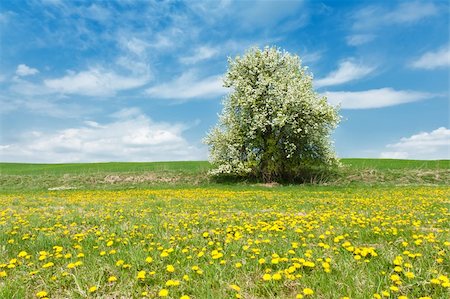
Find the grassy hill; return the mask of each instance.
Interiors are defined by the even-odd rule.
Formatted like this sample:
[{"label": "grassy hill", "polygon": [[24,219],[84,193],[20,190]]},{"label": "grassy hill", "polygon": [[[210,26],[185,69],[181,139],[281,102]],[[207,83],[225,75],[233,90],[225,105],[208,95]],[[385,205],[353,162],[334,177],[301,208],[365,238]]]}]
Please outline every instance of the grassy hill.
[{"label": "grassy hill", "polygon": [[[110,189],[167,187],[217,185],[218,182],[208,177],[207,172],[211,167],[207,161],[182,161],[178,162],[124,162],[96,163],[44,164],[10,163],[0,163],[0,187],[2,191],[20,191],[74,189]],[[331,174],[317,173],[306,181],[307,184],[319,185],[345,186],[353,184],[370,186],[379,185],[448,185],[450,181],[450,160],[435,160],[431,161],[417,160],[373,159],[342,159],[343,168]],[[255,184],[249,182],[238,182],[238,185],[243,185]]]}]

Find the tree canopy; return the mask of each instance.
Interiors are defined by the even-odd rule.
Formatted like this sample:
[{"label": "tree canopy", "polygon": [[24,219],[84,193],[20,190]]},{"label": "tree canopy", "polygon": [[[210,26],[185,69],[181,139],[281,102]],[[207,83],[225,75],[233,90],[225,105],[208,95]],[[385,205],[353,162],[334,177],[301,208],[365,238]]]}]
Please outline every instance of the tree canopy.
[{"label": "tree canopy", "polygon": [[326,97],[319,95],[313,88],[312,76],[302,64],[299,57],[274,47],[267,47],[263,49],[253,48],[241,56],[228,60],[228,70],[224,78],[224,86],[230,88],[231,92],[224,98],[223,107],[218,123],[208,134],[204,141],[210,148],[210,161],[215,167],[211,174],[218,175],[222,174],[244,176],[252,176],[268,181],[296,178],[302,170],[318,166],[330,167],[338,163],[330,138],[331,133],[339,122],[340,118],[337,108],[328,103]]}]

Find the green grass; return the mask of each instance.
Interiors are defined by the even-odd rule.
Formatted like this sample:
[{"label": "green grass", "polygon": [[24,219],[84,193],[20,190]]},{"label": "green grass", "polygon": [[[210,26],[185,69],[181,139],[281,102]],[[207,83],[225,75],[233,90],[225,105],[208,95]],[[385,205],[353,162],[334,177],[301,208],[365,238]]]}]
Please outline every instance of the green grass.
[{"label": "green grass", "polygon": [[[209,299],[236,298],[237,293],[243,298],[293,299],[307,288],[315,293],[304,298],[340,298],[347,296],[353,299],[374,298],[374,294],[390,293],[389,298],[429,296],[436,299],[450,297],[448,285],[450,258],[449,252],[450,216],[448,201],[450,189],[446,187],[335,188],[296,187],[255,190],[248,188],[237,190],[216,189],[209,186],[200,188],[150,190],[34,192],[30,193],[0,194],[0,298],[37,298],[36,293],[44,291],[52,298],[156,298],[162,289],[168,289],[170,299],[186,295],[193,299]],[[178,286],[165,286],[171,280],[180,282]],[[393,277],[397,274],[401,284],[395,284]],[[174,272],[167,271],[168,265],[174,265]],[[117,281],[109,282],[109,277],[115,277]],[[96,287],[95,292],[89,292],[90,287]]]},{"label": "green grass", "polygon": [[138,172],[154,171],[161,172],[168,172],[172,171],[188,173],[192,173],[205,171],[210,168],[210,164],[206,161],[179,161],[175,162],[120,162],[98,163],[80,163],[58,164],[39,164],[17,163],[0,163],[0,174],[16,175],[53,174],[53,175],[72,174],[91,174],[95,173]]},{"label": "green grass", "polygon": [[363,159],[349,158],[347,159],[342,159],[342,163],[355,169],[361,169],[368,168],[381,170],[388,169],[450,169],[450,160],[414,160],[392,159]]},{"label": "green grass", "polygon": [[[329,176],[319,174],[305,185],[269,185],[252,182],[218,183],[206,175],[210,165],[205,161],[137,163],[32,164],[0,163],[0,298],[35,298],[39,291],[46,291],[51,298],[156,298],[161,288],[169,289],[169,299],[189,295],[191,299],[216,298],[235,298],[238,293],[244,298],[294,298],[310,287],[315,293],[308,298],[373,298],[374,294],[390,293],[390,298],[397,298],[401,294],[413,298],[428,296],[435,298],[450,298],[445,282],[449,278],[450,194],[450,161],[426,161],[371,159],[343,159],[343,168]],[[391,291],[393,274],[399,275],[402,282],[397,291]],[[394,263],[397,256],[402,256],[402,269],[398,273]],[[180,280],[179,286],[165,286],[169,280]],[[72,188],[77,190],[48,191],[55,187]],[[325,271],[324,260],[330,258],[330,271]],[[167,272],[167,265],[175,265],[175,272]],[[263,274],[270,274],[270,281],[263,281]],[[138,279],[139,271],[145,271],[145,278]],[[272,263],[275,254],[279,255],[279,263]],[[73,268],[67,267],[78,261],[83,263]],[[314,267],[303,264],[302,260],[314,263]],[[233,290],[230,285],[239,285],[240,291]],[[163,251],[171,251],[167,257],[161,256]],[[150,264],[144,260],[150,256],[154,259]],[[406,278],[408,272],[414,273],[414,278]],[[96,291],[89,293],[89,287],[97,287]],[[203,273],[192,270],[197,265]],[[112,275],[117,281],[107,282]],[[189,276],[189,282],[183,279],[184,274]],[[224,256],[213,258],[217,252]]]},{"label": "green grass", "polygon": [[[17,175],[52,174],[56,175],[67,174],[115,173],[128,172],[172,172],[195,173],[204,172],[210,169],[211,165],[206,161],[173,161],[169,162],[120,162],[98,163],[79,163],[57,164],[42,164],[20,163],[0,163],[0,173],[6,175]],[[342,165],[357,169],[375,169],[379,170],[390,169],[450,169],[450,160],[411,160],[389,159],[341,159]]]},{"label": "green grass", "polygon": [[[211,166],[207,161],[183,161],[181,162],[160,162],[138,163],[121,162],[107,163],[40,164],[10,163],[0,163],[0,187],[2,192],[31,191],[45,190],[55,188],[115,190],[133,188],[181,188],[191,186],[211,186],[220,187],[226,185],[231,188],[253,185],[255,181],[218,181],[210,178],[207,173]],[[311,185],[319,184],[337,186],[360,185],[370,186],[385,185],[446,185],[450,183],[450,160],[430,161],[408,160],[372,159],[342,159],[343,167],[331,173],[323,172],[318,172],[305,179],[304,183]]]}]

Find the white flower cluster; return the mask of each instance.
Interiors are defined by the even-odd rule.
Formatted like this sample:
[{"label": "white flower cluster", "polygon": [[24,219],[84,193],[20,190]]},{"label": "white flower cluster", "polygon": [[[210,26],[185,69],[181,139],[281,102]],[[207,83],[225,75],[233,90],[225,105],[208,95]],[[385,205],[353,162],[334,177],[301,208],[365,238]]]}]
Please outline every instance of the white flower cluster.
[{"label": "white flower cluster", "polygon": [[217,126],[211,130],[205,140],[210,148],[210,160],[216,167],[211,173],[215,175],[222,174],[249,175],[272,179],[288,175],[294,175],[298,169],[317,165],[329,166],[338,163],[331,145],[329,135],[339,122],[340,118],[337,108],[330,105],[325,97],[321,97],[313,90],[312,77],[302,65],[299,57],[273,47],[267,47],[262,50],[254,47],[243,56],[228,60],[229,68],[224,81],[224,86],[232,88],[232,92],[224,99],[224,107]]}]

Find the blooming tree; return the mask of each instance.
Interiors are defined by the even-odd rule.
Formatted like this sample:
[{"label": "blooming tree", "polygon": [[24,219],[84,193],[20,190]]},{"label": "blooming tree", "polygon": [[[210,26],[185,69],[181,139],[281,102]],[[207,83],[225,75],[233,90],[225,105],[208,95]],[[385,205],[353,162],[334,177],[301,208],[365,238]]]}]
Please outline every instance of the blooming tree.
[{"label": "blooming tree", "polygon": [[298,176],[300,172],[317,166],[332,166],[338,163],[330,141],[330,134],[339,122],[340,118],[337,108],[329,104],[326,98],[317,94],[313,89],[312,76],[307,72],[307,68],[301,66],[301,61],[299,57],[273,47],[267,47],[262,50],[257,48],[250,49],[244,56],[228,60],[229,67],[224,79],[224,86],[232,89],[231,93],[226,96],[222,113],[219,117],[219,122],[208,134],[204,141],[210,147],[210,161],[216,167],[210,172],[215,175],[225,174],[243,176],[253,176],[268,181],[283,179],[292,179]]}]

